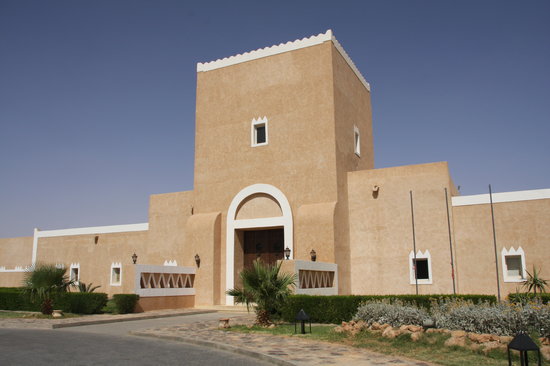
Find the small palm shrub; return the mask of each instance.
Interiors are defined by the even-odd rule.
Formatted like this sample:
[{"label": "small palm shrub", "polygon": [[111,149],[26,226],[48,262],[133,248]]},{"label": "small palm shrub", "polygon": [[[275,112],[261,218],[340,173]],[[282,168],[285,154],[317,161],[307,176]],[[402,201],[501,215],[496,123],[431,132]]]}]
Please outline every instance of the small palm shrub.
[{"label": "small palm shrub", "polygon": [[380,324],[389,324],[395,327],[403,325],[422,325],[424,320],[429,317],[427,312],[422,308],[418,308],[414,306],[405,304],[400,301],[395,301],[391,303],[389,300],[383,300],[381,301],[367,302],[359,306],[358,310],[353,320],[357,321],[361,320],[370,325],[376,322]]},{"label": "small palm shrub", "polygon": [[41,312],[47,315],[51,315],[53,311],[53,299],[58,295],[65,292],[68,292],[70,288],[74,283],[66,274],[66,268],[58,268],[52,264],[36,264],[32,271],[26,273],[24,281],[23,293],[29,295],[32,301],[41,301]]},{"label": "small palm shrub", "polygon": [[270,324],[272,316],[281,312],[283,306],[286,299],[291,294],[291,289],[294,285],[296,276],[288,274],[279,274],[281,264],[271,265],[266,265],[258,259],[254,261],[252,268],[246,268],[239,274],[243,284],[243,288],[235,288],[227,291],[227,294],[234,297],[236,303],[242,303],[246,304],[248,309],[253,303],[256,314],[256,322],[261,325],[266,325]]},{"label": "small palm shrub", "polygon": [[531,274],[531,272],[527,271],[528,277],[526,281],[524,282],[523,287],[527,289],[527,293],[533,290],[533,292],[536,296],[538,290],[539,293],[544,293],[546,290],[548,284],[546,280],[540,277],[540,268],[539,271],[533,266],[533,270]]},{"label": "small palm shrub", "polygon": [[101,286],[93,286],[93,283],[87,284],[81,281],[82,282],[79,282],[77,286],[79,290],[79,292],[84,293],[92,293]]}]

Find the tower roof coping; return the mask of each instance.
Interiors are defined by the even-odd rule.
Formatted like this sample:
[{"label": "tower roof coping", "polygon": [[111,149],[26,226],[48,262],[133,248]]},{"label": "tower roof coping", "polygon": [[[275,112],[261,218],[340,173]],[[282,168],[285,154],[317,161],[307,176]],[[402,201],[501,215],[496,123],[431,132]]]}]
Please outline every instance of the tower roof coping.
[{"label": "tower roof coping", "polygon": [[315,36],[307,37],[259,49],[212,61],[203,63],[197,63],[197,72],[203,72],[225,67],[253,60],[278,54],[308,47],[320,44],[330,40],[354,72],[366,89],[370,91],[370,85],[363,76],[342,46],[334,36],[333,32],[329,29],[325,33],[321,33]]}]

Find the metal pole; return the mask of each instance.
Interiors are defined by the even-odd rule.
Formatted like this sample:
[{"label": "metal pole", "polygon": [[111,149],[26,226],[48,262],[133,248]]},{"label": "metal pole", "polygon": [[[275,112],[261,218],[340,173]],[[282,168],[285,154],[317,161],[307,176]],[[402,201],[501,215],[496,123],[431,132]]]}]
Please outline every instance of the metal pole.
[{"label": "metal pole", "polygon": [[490,203],[491,211],[492,225],[494,244],[495,266],[496,272],[497,288],[498,300],[500,303],[501,299],[500,284],[499,279],[498,260],[497,249],[496,234],[494,218],[494,213],[492,195],[492,191],[490,183],[489,185],[489,189]]},{"label": "metal pole", "polygon": [[413,200],[413,196],[412,191],[411,189],[410,194],[411,211],[412,223],[413,244],[414,265],[413,269],[414,271],[415,283],[416,295],[418,295],[418,288],[417,267],[416,249],[415,234],[414,213]]},{"label": "metal pole", "polygon": [[446,187],[444,188],[445,192],[445,198],[447,213],[448,232],[449,238],[450,251],[451,263],[451,271],[453,287],[453,294],[457,295],[456,294],[455,278],[454,271],[454,261],[453,257],[452,240],[451,234],[450,219],[448,200],[448,196],[447,189]]}]

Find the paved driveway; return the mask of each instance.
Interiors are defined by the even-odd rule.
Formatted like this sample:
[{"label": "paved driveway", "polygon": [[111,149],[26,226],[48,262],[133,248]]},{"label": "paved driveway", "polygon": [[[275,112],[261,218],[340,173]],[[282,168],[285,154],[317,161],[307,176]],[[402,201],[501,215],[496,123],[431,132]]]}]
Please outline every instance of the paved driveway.
[{"label": "paved driveway", "polygon": [[[269,364],[256,359],[219,350],[177,342],[132,336],[127,333],[130,331],[144,329],[160,325],[165,326],[195,322],[198,315],[95,325],[50,330],[38,329],[0,329],[0,362],[1,366],[14,365],[29,365],[33,366],[48,365],[188,365],[235,365],[252,366]],[[219,319],[222,314],[200,314],[201,319]]]}]

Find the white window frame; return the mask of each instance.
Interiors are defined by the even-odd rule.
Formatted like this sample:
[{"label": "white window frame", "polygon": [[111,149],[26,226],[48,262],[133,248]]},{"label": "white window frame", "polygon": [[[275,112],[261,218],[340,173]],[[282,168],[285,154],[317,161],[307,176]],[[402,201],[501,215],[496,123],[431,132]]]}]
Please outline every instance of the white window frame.
[{"label": "white window frame", "polygon": [[[504,247],[501,252],[502,268],[504,282],[522,282],[526,281],[526,273],[525,254],[521,246],[517,250],[512,247],[508,250]],[[521,272],[522,272],[521,277],[509,276],[508,273],[508,269],[506,261],[506,257],[510,256],[521,256],[521,267],[522,265]]]},{"label": "white window frame", "polygon": [[[268,137],[269,136],[268,131],[268,121],[266,117],[264,116],[263,118],[253,119],[251,123],[251,147],[255,147],[268,145],[269,140]],[[257,128],[262,126],[266,127],[265,128],[265,142],[261,143],[257,143]]]},{"label": "white window frame", "polygon": [[410,283],[410,284],[414,285],[417,283],[420,285],[432,285],[433,281],[432,265],[431,256],[428,249],[423,253],[419,250],[416,255],[416,259],[427,259],[428,267],[428,271],[429,279],[421,279],[415,280],[415,272],[413,262],[415,258],[413,251],[410,251],[409,258]]},{"label": "white window frame", "polygon": [[[78,263],[71,263],[70,268],[69,276],[70,280],[74,280],[74,282],[77,286],[79,284],[80,276],[80,264]],[[75,279],[73,275],[73,270],[76,269],[77,271],[77,275]]]},{"label": "white window frame", "polygon": [[[113,286],[121,286],[122,282],[122,266],[120,262],[114,262],[113,264],[112,262],[110,273],[110,285]],[[114,269],[118,269],[117,268],[119,269],[119,282],[113,282],[113,279]]]},{"label": "white window frame", "polygon": [[360,133],[359,129],[355,124],[354,126],[354,153],[359,157],[361,156],[360,141]]}]

